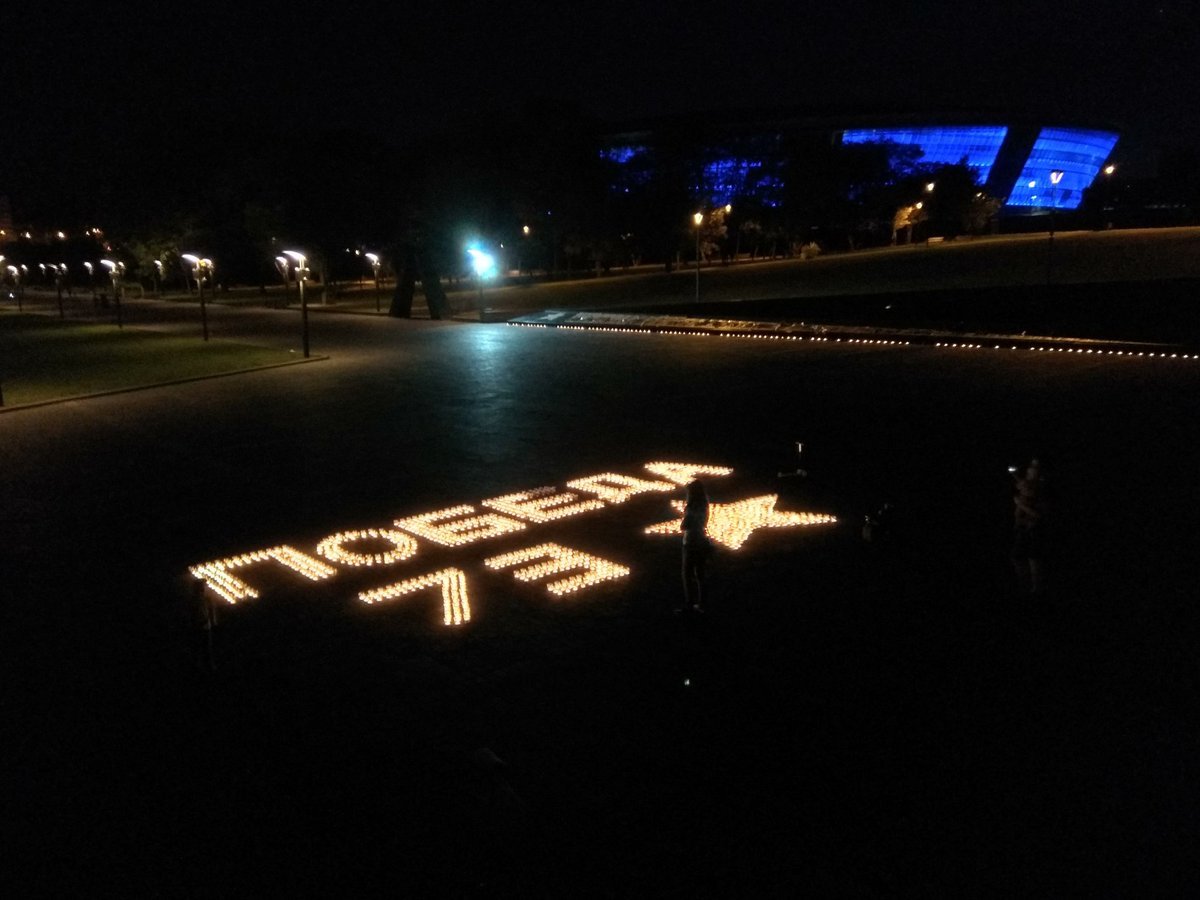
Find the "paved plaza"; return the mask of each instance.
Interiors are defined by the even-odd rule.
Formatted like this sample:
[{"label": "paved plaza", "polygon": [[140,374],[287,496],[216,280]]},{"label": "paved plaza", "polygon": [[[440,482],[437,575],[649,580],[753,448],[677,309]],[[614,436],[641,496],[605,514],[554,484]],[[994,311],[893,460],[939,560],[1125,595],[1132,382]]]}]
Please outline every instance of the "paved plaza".
[{"label": "paved plaza", "polygon": [[[3,535],[7,820],[35,884],[140,893],[391,890],[409,893],[627,896],[655,892],[895,895],[899,893],[1125,893],[1147,883],[1196,887],[1195,538],[1200,526],[1197,360],[565,330],[318,314],[312,320],[313,363],[0,414],[0,523]],[[1009,560],[1010,467],[1035,454],[1053,466],[1060,533],[1050,598],[1036,604],[1015,596]],[[678,537],[646,531],[672,521],[690,467],[699,466],[731,529],[711,568],[707,614],[679,617]],[[211,674],[195,663],[190,567],[257,592],[220,605]],[[212,333],[298,351],[295,311],[212,308]],[[471,514],[522,526],[453,545],[436,526]],[[886,500],[899,512],[894,543],[864,543],[861,522]],[[143,327],[191,328],[150,301],[130,308]],[[243,558],[284,546],[332,571],[314,578],[275,556]],[[542,560],[563,570],[522,580],[513,572]],[[579,590],[555,594],[556,579],[583,574]]]}]

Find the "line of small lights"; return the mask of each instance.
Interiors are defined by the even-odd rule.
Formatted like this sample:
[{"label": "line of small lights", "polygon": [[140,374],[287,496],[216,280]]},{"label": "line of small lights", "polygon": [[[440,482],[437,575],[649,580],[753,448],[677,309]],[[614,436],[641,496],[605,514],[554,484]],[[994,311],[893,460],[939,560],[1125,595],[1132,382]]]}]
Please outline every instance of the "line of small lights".
[{"label": "line of small lights", "polygon": [[599,498],[611,504],[621,504],[633,496],[648,492],[665,492],[675,490],[677,483],[658,481],[651,481],[614,473],[604,473],[583,478],[567,481],[566,486],[582,492],[595,494]]},{"label": "line of small lights", "polygon": [[194,577],[205,582],[208,587],[232,605],[242,600],[259,597],[259,593],[243,581],[231,574],[231,570],[272,559],[312,581],[319,581],[337,574],[336,569],[288,545],[281,545],[276,547],[191,566],[189,570]]},{"label": "line of small lights", "polygon": [[815,342],[845,342],[887,344],[902,346],[910,345],[909,341],[889,339],[847,339],[813,335],[772,334],[717,332],[698,330],[624,326],[554,325],[535,323],[508,322],[510,327],[541,328],[552,328],[564,330],[577,331],[656,335],[708,337],[740,338],[760,340],[806,341]]},{"label": "line of small lights", "polygon": [[499,514],[491,513],[463,518],[455,518],[476,512],[476,507],[465,504],[429,513],[395,520],[395,526],[441,545],[452,547],[459,546],[526,529],[526,523]]},{"label": "line of small lights", "polygon": [[645,464],[644,468],[654,474],[667,479],[678,485],[686,485],[700,476],[721,477],[733,474],[733,468],[696,464],[665,462],[659,461]]},{"label": "line of small lights", "polygon": [[[585,571],[570,577],[551,582],[546,585],[548,591],[559,596],[572,593],[601,582],[624,577],[630,574],[630,568],[594,556],[553,543],[546,543],[524,550],[516,551],[484,560],[484,564],[491,569],[497,570],[519,565],[524,566],[512,572],[515,578],[527,582],[540,580],[554,574],[580,569]],[[548,560],[538,565],[523,565],[539,559]]]},{"label": "line of small lights", "polygon": [[482,501],[483,505],[535,523],[543,523],[579,514],[591,510],[604,508],[604,503],[594,499],[577,501],[579,495],[569,492],[559,492],[556,487],[548,486],[502,496]]},{"label": "line of small lights", "polygon": [[443,603],[443,621],[445,625],[460,625],[470,621],[471,613],[465,574],[458,568],[451,567],[410,579],[389,586],[359,593],[359,599],[368,604],[373,604],[407,595],[440,584]]},{"label": "line of small lights", "polygon": [[[366,529],[362,530],[340,532],[324,539],[317,545],[316,552],[331,561],[353,567],[369,567],[379,565],[390,565],[410,558],[417,553],[417,543],[412,537],[399,531],[391,530]],[[392,544],[394,549],[379,553],[367,554],[353,552],[346,549],[344,545],[364,540],[388,542]]]},{"label": "line of small lights", "polygon": [[894,339],[833,337],[824,336],[738,333],[662,328],[571,325],[551,325],[543,323],[508,322],[509,327],[552,328],[575,331],[682,336],[737,338],[760,340],[800,341],[885,346],[922,346],[938,348],[992,350],[1012,350],[1025,349],[1031,351],[1120,356],[1129,358],[1170,359],[1200,361],[1200,353],[1188,353],[1157,351],[1115,350],[1111,349],[1043,346],[992,345],[964,342],[926,342]]}]

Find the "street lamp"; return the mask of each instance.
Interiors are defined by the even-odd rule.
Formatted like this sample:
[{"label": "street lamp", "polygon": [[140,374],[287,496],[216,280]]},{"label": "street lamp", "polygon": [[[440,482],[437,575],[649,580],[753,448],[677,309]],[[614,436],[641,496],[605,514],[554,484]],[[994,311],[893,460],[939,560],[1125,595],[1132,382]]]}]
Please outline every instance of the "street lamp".
[{"label": "street lamp", "polygon": [[497,272],[494,256],[475,247],[468,247],[467,252],[471,259],[471,264],[478,280],[479,302],[478,304],[481,314],[483,309],[483,287],[485,278],[493,277]]},{"label": "street lamp", "polygon": [[1052,170],[1049,175],[1051,183],[1051,194],[1052,222],[1053,224],[1053,213],[1056,208],[1056,203],[1057,199],[1056,190],[1064,175],[1063,170]]},{"label": "street lamp", "polygon": [[155,272],[155,290],[156,296],[161,296],[161,287],[164,280],[164,265],[161,259],[156,259],[153,261]]},{"label": "street lamp", "polygon": [[1049,173],[1051,185],[1050,192],[1051,197],[1050,220],[1047,259],[1047,285],[1051,284],[1052,270],[1052,256],[1054,247],[1055,223],[1057,196],[1056,190],[1064,175],[1064,171],[1055,169]]},{"label": "street lamp", "polygon": [[201,258],[194,254],[181,254],[180,258],[191,264],[193,268],[193,276],[197,285],[201,312],[203,340],[209,340],[204,292],[204,283],[206,272],[211,271],[213,264],[210,258]]},{"label": "street lamp", "polygon": [[275,263],[277,271],[279,271],[284,285],[284,307],[289,305],[290,284],[289,271],[289,259],[285,256],[275,256]]},{"label": "street lamp", "polygon": [[94,264],[90,262],[84,262],[83,264],[88,274],[89,280],[89,286],[94,302],[96,299],[96,294],[94,276]]},{"label": "street lamp", "polygon": [[49,268],[53,273],[60,313],[60,318],[65,318],[65,314],[63,302],[63,297],[64,279],[67,272],[67,268],[66,264],[51,264]]},{"label": "street lamp", "polygon": [[308,319],[305,292],[305,283],[309,272],[305,255],[297,251],[286,250],[282,253],[295,264],[295,274],[299,289],[302,325],[302,340],[303,354],[306,359],[310,356]]},{"label": "street lamp", "polygon": [[692,217],[695,228],[695,302],[700,303],[700,229],[705,217],[702,212],[695,212]]},{"label": "street lamp", "polygon": [[1101,206],[1101,221],[1111,227],[1111,222],[1108,222],[1107,215],[1107,209],[1112,200],[1112,177],[1115,173],[1117,166],[1110,163],[1104,167],[1105,182],[1104,199]]},{"label": "street lamp", "polygon": [[102,259],[101,263],[108,269],[116,307],[117,323],[119,328],[123,328],[123,321],[121,301],[121,279],[125,268],[123,263],[107,259]]},{"label": "street lamp", "polygon": [[21,281],[21,271],[16,265],[11,265],[7,267],[8,273],[13,280],[17,298],[19,312],[23,311],[23,287]]},{"label": "street lamp", "polygon": [[381,311],[380,306],[380,274],[381,260],[378,254],[371,252],[367,252],[363,254],[371,266],[373,274],[375,291],[376,307],[377,313]]}]

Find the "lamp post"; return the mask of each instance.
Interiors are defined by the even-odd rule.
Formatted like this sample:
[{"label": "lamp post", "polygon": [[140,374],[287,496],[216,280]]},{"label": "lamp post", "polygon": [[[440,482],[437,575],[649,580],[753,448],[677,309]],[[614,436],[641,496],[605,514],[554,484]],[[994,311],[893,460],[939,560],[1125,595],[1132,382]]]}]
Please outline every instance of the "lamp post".
[{"label": "lamp post", "polygon": [[1116,165],[1110,163],[1104,167],[1103,172],[1105,176],[1105,182],[1104,199],[1101,205],[1101,220],[1107,227],[1111,227],[1111,223],[1107,218],[1107,207],[1112,201],[1112,177],[1117,169]]},{"label": "lamp post", "polygon": [[84,267],[88,274],[89,283],[89,287],[95,306],[96,296],[94,273],[94,265],[89,261],[83,263]]},{"label": "lamp post", "polygon": [[161,297],[161,287],[164,280],[164,265],[161,259],[156,259],[153,261],[155,273],[154,275],[155,281],[155,292],[156,296]]},{"label": "lamp post", "polygon": [[1057,188],[1065,173],[1061,170],[1052,170],[1049,175],[1051,183],[1051,208],[1050,231],[1050,239],[1053,240],[1055,225],[1055,216],[1057,204]]},{"label": "lamp post", "polygon": [[124,269],[124,263],[102,258],[101,262],[109,271],[110,279],[113,290],[116,312],[118,328],[123,328],[123,318],[121,300],[121,279]]},{"label": "lamp post", "polygon": [[282,254],[294,262],[295,266],[296,279],[299,287],[299,294],[301,310],[302,330],[302,340],[303,354],[306,359],[310,356],[309,331],[305,290],[305,282],[309,272],[305,255],[297,251],[285,250]]},{"label": "lamp post", "polygon": [[705,217],[702,212],[695,212],[692,217],[695,228],[695,299],[696,303],[700,303],[700,229]]},{"label": "lamp post", "polygon": [[1054,245],[1056,208],[1057,202],[1057,194],[1056,190],[1064,175],[1063,170],[1052,170],[1049,174],[1051,185],[1050,191],[1051,197],[1050,220],[1047,257],[1047,285],[1050,285],[1052,276],[1052,264]]},{"label": "lamp post", "polygon": [[63,299],[64,278],[67,270],[66,264],[61,264],[57,265],[51,264],[50,268],[54,275],[54,280],[60,314],[60,318],[65,318]]},{"label": "lamp post", "polygon": [[[0,380],[0,408],[4,405],[2,384],[2,380]],[[2,255],[0,255],[0,263],[3,263],[5,257]],[[13,267],[9,267],[10,271]]]},{"label": "lamp post", "polygon": [[377,313],[381,312],[380,301],[380,274],[381,260],[378,254],[371,252],[366,252],[364,255],[368,261],[372,269],[374,281],[376,308]]},{"label": "lamp post", "polygon": [[16,265],[11,265],[7,267],[7,272],[13,280],[17,299],[19,312],[23,312],[23,287],[21,281],[21,271]]},{"label": "lamp post", "polygon": [[478,307],[482,316],[484,293],[484,280],[495,274],[496,270],[495,258],[490,254],[476,247],[468,247],[467,252],[471,259],[471,264],[478,281]]},{"label": "lamp post", "polygon": [[212,261],[206,258],[201,258],[194,254],[181,254],[180,258],[190,263],[193,268],[193,276],[197,285],[201,312],[203,341],[209,340],[204,291],[204,282],[206,270],[212,266]]},{"label": "lamp post", "polygon": [[283,306],[286,307],[289,303],[290,286],[289,269],[289,259],[283,255],[275,257],[276,270],[280,272],[284,287],[284,301]]}]

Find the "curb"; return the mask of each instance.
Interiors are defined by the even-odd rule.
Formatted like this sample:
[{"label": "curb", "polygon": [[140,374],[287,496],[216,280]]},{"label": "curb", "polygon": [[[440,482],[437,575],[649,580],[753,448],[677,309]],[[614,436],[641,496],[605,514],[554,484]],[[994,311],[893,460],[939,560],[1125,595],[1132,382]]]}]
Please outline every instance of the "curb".
[{"label": "curb", "polygon": [[0,415],[7,413],[70,402],[96,398],[215,379],[329,360],[329,356],[311,356],[311,357],[249,368],[201,375],[161,382],[126,387],[78,395],[73,395],[21,404],[0,406]]}]

